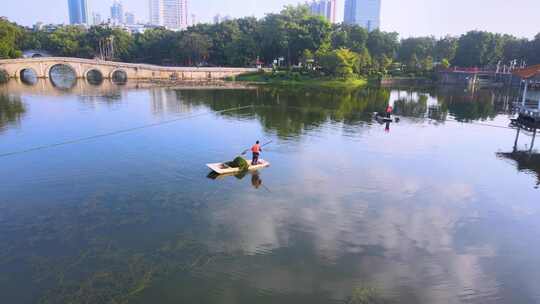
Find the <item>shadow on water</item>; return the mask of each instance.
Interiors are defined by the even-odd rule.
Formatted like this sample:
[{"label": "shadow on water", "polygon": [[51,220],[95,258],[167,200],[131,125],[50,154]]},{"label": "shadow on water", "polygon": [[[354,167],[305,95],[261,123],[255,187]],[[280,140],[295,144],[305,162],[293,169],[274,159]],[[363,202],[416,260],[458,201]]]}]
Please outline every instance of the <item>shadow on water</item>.
[{"label": "shadow on water", "polygon": [[536,184],[536,188],[540,188],[540,154],[536,153],[532,153],[525,151],[514,151],[516,152],[497,153],[497,156],[504,159],[512,160],[515,164],[518,171],[527,173],[536,176],[537,181]]}]

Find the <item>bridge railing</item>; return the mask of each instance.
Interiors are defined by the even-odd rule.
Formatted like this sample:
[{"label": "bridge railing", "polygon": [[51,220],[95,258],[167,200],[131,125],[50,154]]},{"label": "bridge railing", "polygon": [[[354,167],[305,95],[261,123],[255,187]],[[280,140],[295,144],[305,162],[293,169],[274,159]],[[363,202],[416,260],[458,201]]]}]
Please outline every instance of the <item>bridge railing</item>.
[{"label": "bridge railing", "polygon": [[218,71],[225,72],[229,71],[233,72],[242,71],[250,72],[258,70],[255,68],[247,68],[225,67],[184,67],[164,66],[142,63],[130,63],[111,61],[106,61],[98,59],[90,59],[66,57],[40,57],[38,58],[30,58],[8,59],[0,59],[0,65],[5,64],[21,64],[35,62],[47,62],[70,63],[77,63],[108,66],[144,69],[158,71],[170,71],[187,72],[191,71],[210,72]]}]

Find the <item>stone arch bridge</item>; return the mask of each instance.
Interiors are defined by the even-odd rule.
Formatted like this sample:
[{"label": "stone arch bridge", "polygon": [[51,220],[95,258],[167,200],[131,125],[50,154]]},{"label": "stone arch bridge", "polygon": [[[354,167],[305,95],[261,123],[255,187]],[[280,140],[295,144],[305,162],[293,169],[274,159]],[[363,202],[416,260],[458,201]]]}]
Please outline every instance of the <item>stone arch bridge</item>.
[{"label": "stone arch bridge", "polygon": [[104,79],[112,79],[116,77],[127,77],[127,79],[140,79],[185,80],[215,80],[238,75],[258,71],[254,68],[232,68],[210,67],[201,68],[193,67],[164,67],[155,65],[126,63],[97,60],[75,58],[59,57],[42,57],[38,58],[13,59],[0,60],[0,73],[3,69],[11,78],[20,78],[24,70],[32,70],[38,78],[50,78],[51,67],[61,65],[66,66],[72,69],[77,78],[88,78],[89,73],[100,75]]}]

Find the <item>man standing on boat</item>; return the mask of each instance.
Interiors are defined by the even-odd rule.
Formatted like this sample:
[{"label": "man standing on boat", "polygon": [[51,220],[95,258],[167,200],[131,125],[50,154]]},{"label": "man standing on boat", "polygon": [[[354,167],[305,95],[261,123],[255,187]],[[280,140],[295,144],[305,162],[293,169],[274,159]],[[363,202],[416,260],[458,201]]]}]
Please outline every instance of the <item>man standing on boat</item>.
[{"label": "man standing on boat", "polygon": [[262,150],[259,141],[256,141],[256,143],[251,149],[253,155],[252,160],[252,165],[257,165],[258,163],[260,153]]},{"label": "man standing on boat", "polygon": [[393,107],[389,104],[386,109],[386,116],[387,118],[391,118],[391,115],[393,111]]}]

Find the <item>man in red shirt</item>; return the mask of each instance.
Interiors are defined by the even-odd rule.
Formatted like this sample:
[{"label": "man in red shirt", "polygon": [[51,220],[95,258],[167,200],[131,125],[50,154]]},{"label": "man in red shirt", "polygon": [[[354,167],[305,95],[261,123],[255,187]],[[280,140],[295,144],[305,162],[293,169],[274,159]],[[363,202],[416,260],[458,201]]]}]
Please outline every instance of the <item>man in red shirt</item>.
[{"label": "man in red shirt", "polygon": [[393,107],[390,105],[388,105],[386,109],[386,112],[387,118],[390,118],[393,111]]},{"label": "man in red shirt", "polygon": [[259,156],[261,151],[262,151],[259,141],[256,141],[256,143],[251,149],[253,156],[252,161],[252,165],[257,165],[258,163]]}]

